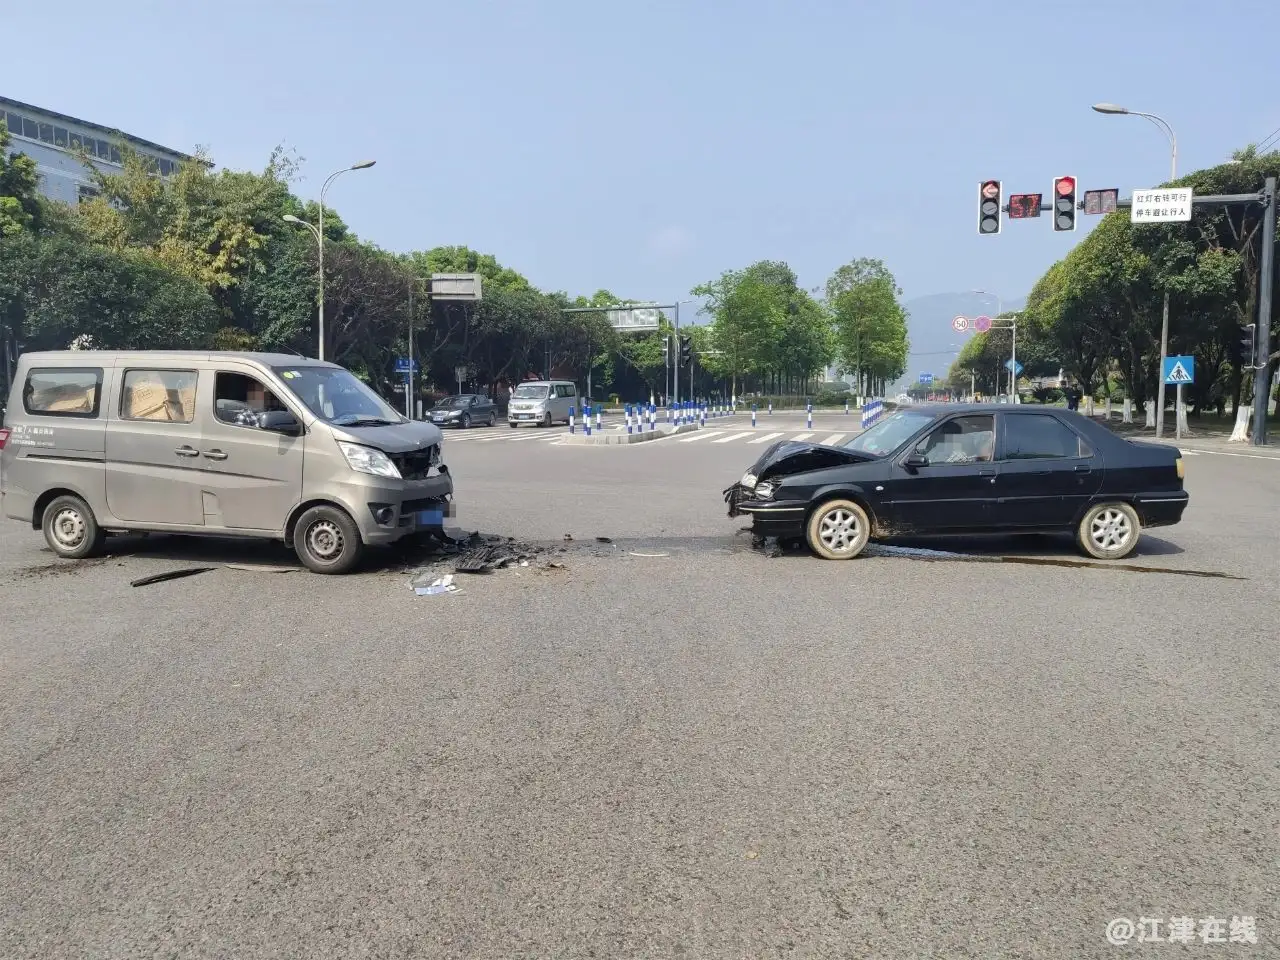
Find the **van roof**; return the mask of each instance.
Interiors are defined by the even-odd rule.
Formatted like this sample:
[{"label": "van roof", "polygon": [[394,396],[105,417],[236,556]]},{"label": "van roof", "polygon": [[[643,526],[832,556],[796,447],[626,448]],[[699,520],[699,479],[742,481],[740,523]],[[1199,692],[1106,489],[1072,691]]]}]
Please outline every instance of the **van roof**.
[{"label": "van roof", "polygon": [[255,362],[268,366],[318,366],[338,368],[337,364],[292,354],[236,351],[154,350],[91,351],[62,350],[24,353],[20,356],[19,361],[50,363],[115,363],[121,361],[208,360],[233,359]]}]

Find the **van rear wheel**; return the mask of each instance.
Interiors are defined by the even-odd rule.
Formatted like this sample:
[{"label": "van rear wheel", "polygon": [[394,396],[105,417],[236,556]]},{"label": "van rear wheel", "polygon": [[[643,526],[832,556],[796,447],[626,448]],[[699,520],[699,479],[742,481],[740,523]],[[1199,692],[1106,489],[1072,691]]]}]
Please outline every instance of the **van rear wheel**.
[{"label": "van rear wheel", "polygon": [[321,505],[307,510],[297,523],[293,537],[293,547],[300,561],[310,570],[319,574],[336,575],[348,573],[356,566],[363,552],[363,543],[355,523],[343,510],[333,506]]},{"label": "van rear wheel", "polygon": [[105,531],[101,530],[91,509],[79,496],[65,495],[55,498],[46,508],[42,517],[42,529],[47,543],[53,552],[61,558],[78,560],[93,557],[101,551],[106,539]]}]

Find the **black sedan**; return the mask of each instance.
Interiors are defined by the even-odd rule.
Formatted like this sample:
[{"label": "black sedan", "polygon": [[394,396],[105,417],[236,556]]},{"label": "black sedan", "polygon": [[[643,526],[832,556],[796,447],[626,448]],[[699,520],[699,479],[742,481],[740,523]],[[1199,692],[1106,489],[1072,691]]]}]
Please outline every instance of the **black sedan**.
[{"label": "black sedan", "polygon": [[490,427],[495,426],[498,414],[497,405],[487,397],[480,395],[468,395],[464,394],[442,398],[430,412],[428,418],[430,422],[438,426],[452,426],[462,429],[468,429],[474,424],[483,424]]},{"label": "black sedan", "polygon": [[1100,559],[1121,559],[1136,549],[1142,528],[1178,524],[1188,503],[1181,452],[1172,446],[1127,440],[1083,415],[1058,408],[1028,405],[951,405],[903,407],[840,447],[784,440],[770,447],[740,480],[724,492],[730,516],[751,515],[755,534],[783,539],[804,539],[818,556],[831,560],[856,558],[870,540],[917,536],[1070,531],[1085,554]]}]

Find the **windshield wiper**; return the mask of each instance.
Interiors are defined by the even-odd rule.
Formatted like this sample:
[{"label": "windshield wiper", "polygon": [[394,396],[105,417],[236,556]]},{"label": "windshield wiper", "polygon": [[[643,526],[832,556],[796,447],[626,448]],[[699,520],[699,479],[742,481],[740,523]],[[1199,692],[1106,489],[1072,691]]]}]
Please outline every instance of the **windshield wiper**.
[{"label": "windshield wiper", "polygon": [[354,427],[357,426],[381,426],[390,425],[394,422],[383,418],[357,415],[343,415],[342,417],[336,418],[332,421],[333,425]]}]

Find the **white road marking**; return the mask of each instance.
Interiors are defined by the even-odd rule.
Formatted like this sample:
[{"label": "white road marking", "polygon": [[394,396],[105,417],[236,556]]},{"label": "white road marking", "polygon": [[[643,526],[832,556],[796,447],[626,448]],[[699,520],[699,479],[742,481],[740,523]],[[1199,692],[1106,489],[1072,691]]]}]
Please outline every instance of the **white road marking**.
[{"label": "white road marking", "polygon": [[719,435],[722,431],[713,431],[706,433],[696,433],[691,436],[683,438],[680,438],[679,442],[685,443],[689,443]]},{"label": "white road marking", "polygon": [[813,436],[813,433],[805,432],[797,435],[792,438],[793,441],[802,441],[807,439]]},{"label": "white road marking", "polygon": [[748,442],[752,444],[760,444],[765,443],[775,438],[782,436],[782,433],[770,433]]},{"label": "white road marking", "polygon": [[734,434],[713,441],[713,443],[725,443],[739,440],[752,435],[749,431],[744,433]]},{"label": "white road marking", "polygon": [[836,434],[832,434],[822,441],[823,445],[833,445],[846,435],[842,433],[838,433]]}]

